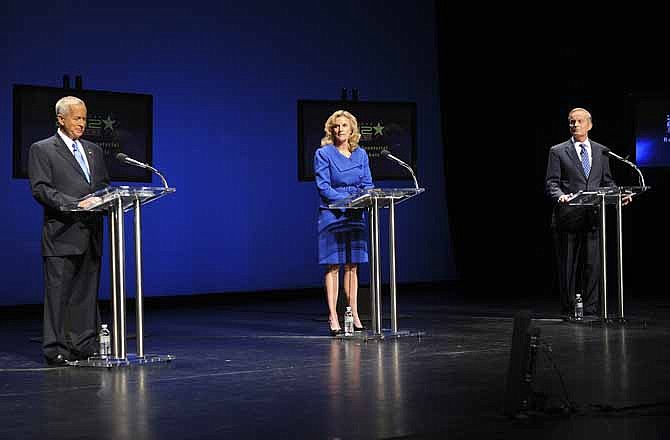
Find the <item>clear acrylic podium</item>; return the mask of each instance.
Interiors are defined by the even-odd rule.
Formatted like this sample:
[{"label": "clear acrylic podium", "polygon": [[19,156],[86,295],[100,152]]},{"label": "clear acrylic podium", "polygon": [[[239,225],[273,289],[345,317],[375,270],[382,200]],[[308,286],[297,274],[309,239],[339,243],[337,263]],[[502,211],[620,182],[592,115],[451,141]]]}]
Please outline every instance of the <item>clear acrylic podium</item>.
[{"label": "clear acrylic podium", "polygon": [[601,187],[588,191],[581,191],[575,194],[568,202],[570,206],[598,206],[600,213],[600,237],[601,265],[602,269],[601,278],[602,289],[601,294],[601,320],[606,323],[612,320],[608,315],[607,300],[607,259],[606,205],[614,205],[616,213],[617,276],[619,307],[617,320],[625,324],[623,297],[624,292],[623,281],[623,252],[622,229],[622,206],[625,199],[642,193],[649,189],[649,186],[636,186],[618,187]]},{"label": "clear acrylic podium", "polygon": [[[357,193],[346,198],[329,205],[330,209],[367,209],[369,214],[369,254],[372,331],[372,337],[382,338],[386,336],[395,337],[411,335],[409,331],[399,331],[397,319],[396,286],[395,229],[395,206],[425,191],[425,188],[376,188]],[[391,330],[383,333],[381,314],[381,265],[379,227],[380,211],[383,207],[389,209],[389,247],[391,326]]]},{"label": "clear acrylic podium", "polygon": [[[108,213],[109,227],[111,279],[111,299],[113,319],[112,336],[112,355],[108,357],[91,357],[85,360],[71,362],[70,365],[85,367],[113,367],[162,362],[169,362],[175,358],[171,355],[146,354],[144,348],[143,315],[142,263],[141,242],[141,207],[162,197],[175,192],[176,188],[160,187],[148,187],[110,186],[87,196],[69,205],[60,208],[64,211],[104,211]],[[131,210],[134,212],[134,231],[136,270],[136,338],[137,354],[127,354],[126,315],[124,218],[124,213]],[[78,202],[93,196],[98,197],[99,202],[84,210],[78,206]]]}]

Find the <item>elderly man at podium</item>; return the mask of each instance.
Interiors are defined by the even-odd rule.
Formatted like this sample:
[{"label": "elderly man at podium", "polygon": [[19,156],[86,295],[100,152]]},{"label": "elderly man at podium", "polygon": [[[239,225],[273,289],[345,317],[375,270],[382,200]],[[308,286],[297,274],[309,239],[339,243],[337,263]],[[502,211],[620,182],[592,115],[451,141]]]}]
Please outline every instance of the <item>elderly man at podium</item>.
[{"label": "elderly man at podium", "polygon": [[316,150],[314,160],[315,179],[321,202],[319,207],[318,230],[319,263],[326,266],[324,280],[329,311],[329,327],[331,335],[335,336],[342,333],[336,310],[339,286],[339,267],[344,264],[344,291],[353,313],[355,331],[364,329],[358,315],[357,302],[358,280],[357,268],[359,263],[364,263],[368,261],[365,221],[362,210],[329,209],[327,205],[362,190],[374,188],[367,153],[358,145],[361,135],[358,128],[357,119],[348,111],[338,110],[327,119],[324,126],[325,135],[321,141],[321,147]]},{"label": "elderly man at podium", "polygon": [[545,189],[547,194],[555,204],[552,219],[552,226],[557,262],[561,309],[562,315],[567,318],[572,317],[577,293],[582,295],[585,316],[597,315],[600,308],[601,284],[601,262],[599,234],[599,208],[592,206],[570,206],[569,203],[573,196],[580,191],[616,185],[610,171],[609,157],[604,154],[609,148],[590,139],[587,135],[593,126],[591,114],[584,108],[573,108],[568,115],[569,128],[572,136],[566,141],[550,148],[546,172]]},{"label": "elderly man at podium", "polygon": [[[97,299],[99,285],[103,227],[101,214],[90,212],[62,212],[60,206],[73,203],[87,195],[108,186],[110,181],[102,149],[97,145],[81,138],[86,128],[87,112],[85,103],[79,98],[68,96],[59,100],[54,107],[59,129],[55,135],[35,143],[30,147],[28,169],[32,195],[43,208],[44,214],[41,245],[44,269],[44,288],[43,353],[49,365],[66,365],[68,361],[85,359],[98,350],[97,333],[98,312]],[[98,202],[92,197],[79,203],[83,208]]]}]

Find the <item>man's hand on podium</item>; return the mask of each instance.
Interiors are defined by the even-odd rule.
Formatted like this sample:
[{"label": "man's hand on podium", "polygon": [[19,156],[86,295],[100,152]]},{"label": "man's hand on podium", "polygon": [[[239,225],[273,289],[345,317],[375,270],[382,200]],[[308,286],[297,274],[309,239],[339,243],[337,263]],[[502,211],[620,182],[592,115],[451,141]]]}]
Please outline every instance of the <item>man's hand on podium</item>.
[{"label": "man's hand on podium", "polygon": [[86,199],[79,202],[78,206],[81,208],[86,209],[90,209],[101,204],[102,202],[102,198],[93,196],[95,197],[90,197]]},{"label": "man's hand on podium", "polygon": [[575,195],[571,193],[569,194],[564,194],[560,196],[559,195],[558,202],[561,203],[566,203],[572,200],[575,196]]}]

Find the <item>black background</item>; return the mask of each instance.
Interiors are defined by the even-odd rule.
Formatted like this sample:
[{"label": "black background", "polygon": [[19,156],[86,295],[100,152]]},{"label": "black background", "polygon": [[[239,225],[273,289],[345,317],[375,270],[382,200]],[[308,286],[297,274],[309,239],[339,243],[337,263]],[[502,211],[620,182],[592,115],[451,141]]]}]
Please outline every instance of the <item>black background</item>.
[{"label": "black background", "polygon": [[[542,11],[522,6],[448,6],[436,1],[446,183],[450,224],[457,266],[463,280],[473,293],[496,295],[556,295],[553,251],[549,226],[552,206],[544,194],[544,179],[548,151],[551,146],[570,138],[566,116],[573,107],[585,107],[592,113],[594,126],[590,133],[591,138],[610,147],[619,155],[635,157],[633,141],[634,126],[630,96],[642,92],[667,93],[667,33],[658,13],[638,9],[589,11],[585,5],[542,6]],[[624,209],[624,282],[628,295],[664,294],[666,252],[669,244],[667,196],[668,169],[657,169],[646,172],[647,184],[653,188]],[[633,172],[624,165],[612,162],[614,177],[620,185],[636,183]],[[615,276],[614,268],[610,266],[609,276]],[[610,227],[610,244],[615,235]],[[650,22],[658,15],[659,23]]]},{"label": "black background", "polygon": [[[88,90],[70,89],[25,85],[15,85],[13,89],[13,120],[14,126],[13,139],[13,178],[27,178],[27,164],[29,147],[35,142],[54,135],[57,129],[55,103],[64,96],[76,96],[85,102],[87,109],[87,128],[83,138],[99,145],[104,151],[110,175],[113,181],[151,182],[151,172],[145,169],[130,166],[120,163],[115,157],[120,151],[144,163],[152,164],[153,108],[153,100],[152,95]],[[106,129],[101,120],[109,118],[114,121],[112,130]]]}]

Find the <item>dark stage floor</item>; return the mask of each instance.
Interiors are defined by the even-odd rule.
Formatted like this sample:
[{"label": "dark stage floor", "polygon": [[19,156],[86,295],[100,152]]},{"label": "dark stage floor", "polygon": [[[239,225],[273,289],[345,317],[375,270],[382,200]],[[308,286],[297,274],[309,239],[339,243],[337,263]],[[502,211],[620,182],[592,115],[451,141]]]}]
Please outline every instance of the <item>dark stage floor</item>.
[{"label": "dark stage floor", "polygon": [[[49,438],[114,439],[304,438],[313,439],[436,438],[585,438],[630,439],[670,438],[670,349],[667,342],[670,331],[670,299],[629,299],[626,313],[634,320],[627,326],[576,325],[555,320],[553,300],[467,300],[461,294],[440,292],[411,292],[399,291],[400,328],[426,331],[426,336],[374,341],[336,340],[327,336],[325,304],[321,295],[215,303],[202,306],[148,308],[145,318],[146,353],[174,354],[177,359],[169,364],[106,369],[44,367],[36,338],[40,337],[40,317],[8,309],[0,311],[3,320],[0,347],[0,437],[7,439]],[[543,349],[539,351],[534,389],[546,398],[545,411],[530,412],[527,418],[510,419],[504,416],[505,388],[515,314],[522,309],[531,309],[543,343],[551,345],[555,369]],[[561,411],[569,400],[575,411]],[[129,352],[135,349],[131,338]]]}]

